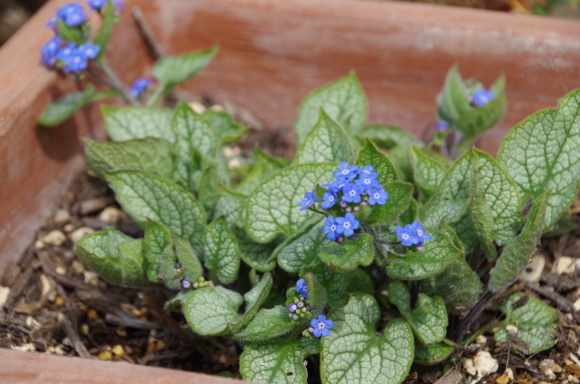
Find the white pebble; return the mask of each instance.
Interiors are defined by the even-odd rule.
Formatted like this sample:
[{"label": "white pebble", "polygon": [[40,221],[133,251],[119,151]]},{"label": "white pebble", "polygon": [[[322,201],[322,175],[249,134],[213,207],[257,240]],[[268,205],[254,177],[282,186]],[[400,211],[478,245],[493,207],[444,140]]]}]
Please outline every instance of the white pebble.
[{"label": "white pebble", "polygon": [[473,376],[474,376],[477,374],[477,370],[475,369],[473,360],[468,358],[463,358],[461,361],[463,367],[467,373]]},{"label": "white pebble", "polygon": [[0,308],[4,306],[6,303],[9,297],[10,293],[10,287],[8,287],[0,286]]},{"label": "white pebble", "polygon": [[510,334],[517,334],[518,330],[518,328],[516,326],[512,325],[508,325],[507,324],[506,329]]},{"label": "white pebble", "polygon": [[575,270],[575,265],[576,259],[566,256],[560,256],[556,261],[553,266],[552,268],[552,272],[558,274],[570,274],[574,272]]},{"label": "white pebble", "polygon": [[54,223],[59,226],[61,226],[69,222],[69,221],[71,217],[70,213],[66,210],[64,209],[60,209],[56,211],[54,218]]},{"label": "white pebble", "polygon": [[508,377],[509,379],[513,381],[514,380],[514,376],[513,371],[511,368],[506,368],[505,373]]},{"label": "white pebble", "polygon": [[82,215],[87,215],[101,210],[105,208],[109,203],[107,199],[103,197],[95,198],[82,201],[79,205],[79,210]]},{"label": "white pebble", "polygon": [[528,282],[530,283],[539,281],[545,266],[545,257],[542,255],[534,255],[530,260],[527,266],[522,271],[519,276],[519,280],[524,282]]},{"label": "white pebble", "polygon": [[477,380],[481,379],[484,376],[496,372],[499,367],[498,361],[492,357],[490,353],[485,351],[479,351],[473,359],[474,366],[477,371]]},{"label": "white pebble", "polygon": [[99,281],[97,273],[90,271],[86,271],[83,273],[84,277],[84,281],[87,285],[88,284],[95,286],[98,286]]},{"label": "white pebble", "polygon": [[82,227],[77,229],[70,234],[70,237],[73,243],[77,243],[85,236],[94,232],[95,232],[95,230],[91,228],[87,227]]},{"label": "white pebble", "polygon": [[56,273],[60,275],[66,275],[67,271],[65,267],[63,266],[59,266],[55,268]]},{"label": "white pebble", "polygon": [[100,220],[111,223],[116,224],[123,220],[125,216],[124,212],[116,207],[113,206],[105,208],[100,214],[99,217]]},{"label": "white pebble", "polygon": [[66,224],[63,228],[64,231],[67,232],[72,232],[75,228],[76,227],[72,224]]},{"label": "white pebble", "polygon": [[31,343],[27,343],[19,346],[13,346],[12,349],[17,350],[28,352],[32,352],[36,351],[36,347]]},{"label": "white pebble", "polygon": [[189,107],[193,109],[196,113],[201,114],[203,114],[206,110],[207,109],[203,104],[199,102],[194,101],[189,103],[188,102]]},{"label": "white pebble", "polygon": [[483,335],[479,335],[476,339],[476,344],[486,344],[487,342],[487,338]]},{"label": "white pebble", "polygon": [[574,303],[573,305],[576,311],[580,311],[580,296]]},{"label": "white pebble", "polygon": [[67,239],[65,234],[59,230],[54,230],[43,236],[41,240],[46,244],[50,244],[52,245],[59,246],[63,244],[66,240]]},{"label": "white pebble", "polygon": [[215,104],[210,107],[209,110],[214,111],[220,112],[224,112],[225,110],[224,106],[223,106],[219,104]]}]

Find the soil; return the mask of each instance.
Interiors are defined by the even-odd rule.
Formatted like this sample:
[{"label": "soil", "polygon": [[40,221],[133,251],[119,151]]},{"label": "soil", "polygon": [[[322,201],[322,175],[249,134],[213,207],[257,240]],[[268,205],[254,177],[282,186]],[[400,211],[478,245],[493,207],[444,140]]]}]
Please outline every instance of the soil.
[{"label": "soil", "polygon": [[[143,233],[139,226],[122,212],[105,182],[84,172],[78,177],[53,216],[41,229],[20,262],[20,274],[15,277],[9,288],[0,286],[0,347],[103,360],[124,361],[132,363],[193,371],[239,378],[238,360],[244,344],[225,338],[203,338],[192,334],[179,309],[165,309],[165,302],[173,296],[171,292],[155,289],[135,289],[117,286],[104,281],[82,263],[73,252],[74,243],[84,234],[112,225],[132,237],[142,237]],[[499,364],[499,370],[483,378],[480,383],[580,383],[580,312],[575,311],[580,305],[580,199],[576,199],[569,212],[576,229],[560,236],[544,238],[536,254],[543,257],[545,266],[530,265],[526,273],[540,275],[539,282],[519,283],[510,288],[541,299],[558,311],[560,322],[558,342],[552,349],[533,356],[524,356],[514,353],[510,345],[495,343],[491,334],[485,334],[474,343],[458,349],[454,355],[443,364],[431,367],[414,365],[405,383],[458,383],[458,376],[443,376],[443,368],[469,376],[461,360],[471,358],[481,351],[488,351]],[[275,155],[288,158],[294,154],[293,139],[286,129],[275,132],[260,129],[260,124],[242,111],[226,105],[227,110],[252,127],[247,137],[237,144],[239,151],[233,151],[242,159],[248,157],[256,142],[267,143],[267,150]],[[501,314],[491,309],[485,311],[472,326],[472,332],[483,325],[499,321]],[[319,375],[312,360],[309,365],[309,383],[319,383]],[[210,106],[212,100],[199,100]],[[456,325],[462,318],[454,318]]]}]

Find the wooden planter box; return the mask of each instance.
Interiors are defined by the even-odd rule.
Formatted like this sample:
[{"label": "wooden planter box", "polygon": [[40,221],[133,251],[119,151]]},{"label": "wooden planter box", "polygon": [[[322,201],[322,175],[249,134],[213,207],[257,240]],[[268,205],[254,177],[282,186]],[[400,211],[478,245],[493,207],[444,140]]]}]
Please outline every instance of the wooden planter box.
[{"label": "wooden planter box", "polygon": [[[110,61],[127,83],[148,73],[151,61],[130,15],[130,8],[139,5],[162,46],[171,54],[205,48],[219,42],[220,52],[208,69],[183,87],[199,94],[208,95],[218,101],[229,101],[247,109],[264,122],[267,129],[291,128],[301,99],[310,91],[355,70],[369,98],[370,121],[399,125],[420,137],[434,121],[435,98],[451,65],[457,61],[463,76],[480,78],[487,87],[502,72],[506,74],[509,106],[506,118],[480,141],[480,147],[494,153],[509,128],[537,109],[556,106],[556,100],[580,85],[580,22],[408,3],[341,0],[128,0],[123,20],[117,28],[111,44]],[[50,0],[0,51],[0,284],[8,285],[18,267],[17,262],[37,230],[52,212],[57,198],[62,195],[75,175],[84,165],[80,136],[105,137],[102,120],[96,107],[86,107],[67,123],[52,129],[38,127],[35,122],[45,105],[59,96],[76,88],[75,83],[43,68],[39,63],[39,48],[52,34],[43,26],[63,0]],[[0,350],[0,378],[6,383],[125,383],[131,381],[154,383],[229,383],[228,379],[162,369]]]}]

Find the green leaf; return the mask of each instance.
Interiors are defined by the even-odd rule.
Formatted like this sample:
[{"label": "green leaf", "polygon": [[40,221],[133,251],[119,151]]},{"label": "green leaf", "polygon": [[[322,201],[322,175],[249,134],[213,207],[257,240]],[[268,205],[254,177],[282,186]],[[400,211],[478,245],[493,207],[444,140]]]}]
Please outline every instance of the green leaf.
[{"label": "green leaf", "polygon": [[226,145],[231,144],[237,141],[247,132],[249,128],[239,123],[235,122],[229,113],[217,111],[209,110],[204,112],[202,116],[212,127],[218,135],[220,137],[222,145]]},{"label": "green leaf", "polygon": [[261,309],[249,323],[245,329],[232,337],[245,341],[262,341],[274,338],[283,335],[291,330],[297,325],[288,315],[289,314],[288,310],[285,306],[279,305],[269,309]]},{"label": "green leaf", "polygon": [[100,142],[87,139],[82,139],[86,146],[85,150],[88,168],[99,176],[103,178],[106,171],[128,169],[137,169],[151,172],[168,179],[172,176],[172,172],[173,166],[171,154],[171,144],[165,140],[149,137],[142,139],[136,139],[118,142]]},{"label": "green leaf", "polygon": [[103,277],[112,283],[124,285],[139,286],[143,287],[150,285],[146,275],[147,263],[143,253],[143,240],[134,240],[109,226],[104,232],[96,232],[82,238],[75,246],[74,250],[84,263],[88,265]]},{"label": "green leaf", "polygon": [[321,107],[319,117],[316,124],[304,139],[297,151],[293,164],[297,164],[327,162],[350,162],[354,159],[355,151],[349,135],[342,126],[327,115],[325,111]]},{"label": "green leaf", "polygon": [[[476,273],[470,267],[463,258],[458,257],[441,273],[426,280],[422,280],[422,288],[425,293],[442,297],[446,305],[451,312],[458,313],[470,308],[477,302],[483,290],[483,286]],[[428,290],[426,284],[428,284],[434,289]]]},{"label": "green leaf", "polygon": [[381,337],[377,337],[375,330],[375,323],[380,317],[380,310],[378,305],[372,297],[364,294],[352,294],[349,302],[344,308],[334,309],[329,313],[328,318],[333,320],[334,326],[329,336],[322,338],[321,367],[320,365],[322,384],[331,384],[374,383],[389,384],[400,384],[409,372],[413,358],[413,334],[407,322],[401,319],[392,320],[385,329]]},{"label": "green leaf", "polygon": [[303,338],[294,342],[290,340],[280,338],[263,342],[253,342],[246,345],[243,352],[240,357],[240,370],[244,380],[257,383],[278,384],[302,384],[306,383],[307,377],[307,372],[304,361],[307,356],[318,353],[320,349],[320,341],[316,339]]},{"label": "green leaf", "polygon": [[315,125],[319,117],[319,111],[321,107],[325,110],[328,116],[343,126],[347,132],[354,135],[367,119],[367,111],[368,107],[366,97],[358,80],[353,71],[350,74],[334,82],[312,92],[304,99],[299,109],[298,118],[295,124],[295,129],[298,136],[298,143],[301,144]]},{"label": "green leaf", "polygon": [[274,251],[282,241],[281,236],[276,237],[268,243],[259,243],[253,240],[246,232],[244,228],[233,226],[232,229],[236,237],[241,254],[242,260],[251,267],[258,271],[265,272],[271,271],[276,265],[276,260],[273,254]]},{"label": "green leaf", "polygon": [[446,170],[445,166],[435,159],[424,153],[414,146],[413,145],[412,150],[411,162],[413,167],[415,184],[417,185],[421,193],[421,197],[428,200],[437,189],[444,177],[447,170]]},{"label": "green leaf", "polygon": [[570,93],[560,100],[558,109],[548,109],[538,112],[524,120],[511,130],[504,140],[498,154],[498,161],[508,172],[513,179],[524,199],[528,196],[537,199],[550,189],[554,188],[549,198],[544,226],[544,230],[550,228],[571,204],[577,196],[580,177],[580,153],[577,149],[580,145],[580,89]]},{"label": "green leaf", "polygon": [[221,176],[217,164],[213,164],[204,171],[200,179],[198,190],[199,201],[207,212],[211,213],[213,210],[219,196],[219,188],[223,178]]},{"label": "green leaf", "polygon": [[366,165],[371,165],[375,167],[374,172],[380,173],[377,179],[382,186],[383,185],[392,181],[398,180],[397,172],[395,167],[388,157],[384,153],[380,152],[374,143],[368,139],[366,139],[364,147],[358,154],[355,164],[362,168]]},{"label": "green leaf", "polygon": [[201,236],[203,245],[205,264],[212,272],[217,274],[218,279],[223,283],[228,284],[236,280],[239,267],[241,254],[235,236],[230,230],[224,217],[220,217],[208,225],[203,232]]},{"label": "green leaf", "polygon": [[457,65],[454,65],[447,74],[443,90],[437,97],[438,111],[439,117],[451,124],[470,109],[469,96],[469,90],[465,84],[458,70]]},{"label": "green leaf", "polygon": [[430,297],[422,293],[418,294],[418,302],[415,309],[411,309],[411,296],[404,284],[400,281],[395,281],[388,286],[388,296],[391,303],[396,305],[402,315],[409,323],[413,331],[422,344],[427,345],[438,343],[443,340],[446,334],[448,323],[448,319],[445,305],[441,297],[438,296]]},{"label": "green leaf", "polygon": [[412,151],[412,144],[402,144],[391,149],[388,154],[391,161],[395,167],[398,177],[400,180],[412,183],[414,182],[413,168],[411,164],[411,157],[410,155]]},{"label": "green leaf", "polygon": [[101,26],[94,39],[92,42],[100,47],[100,51],[95,60],[98,62],[103,62],[108,44],[109,43],[113,28],[117,20],[116,9],[113,3],[113,0],[107,0],[107,3],[104,9],[102,17],[102,21]]},{"label": "green leaf", "polygon": [[[320,259],[317,259],[309,265],[305,265],[300,272],[300,276],[306,279],[306,275],[314,275],[318,283],[322,286],[326,293],[326,299],[331,307],[342,307],[348,303],[350,297],[346,290],[349,275],[357,269],[347,273],[338,272],[330,268],[320,261]],[[308,280],[309,296],[313,290]]]},{"label": "green leaf", "polygon": [[422,222],[425,227],[430,227],[434,228],[439,227],[440,222],[444,219],[446,223],[455,223],[460,219],[467,209],[467,199],[462,199],[460,200],[452,200],[437,206],[433,206],[430,204],[423,206],[419,213]]},{"label": "green leaf", "polygon": [[347,277],[348,282],[347,284],[346,291],[350,293],[365,293],[370,295],[374,295],[374,285],[373,281],[370,276],[366,272],[359,268],[357,268],[348,272]]},{"label": "green leaf", "polygon": [[322,217],[318,217],[298,232],[284,241],[274,252],[272,258],[276,257],[281,268],[289,272],[298,272],[302,266],[312,263],[318,255],[323,246],[328,240],[326,235],[322,232],[325,222]]},{"label": "green leaf", "polygon": [[224,216],[228,224],[230,225],[239,221],[242,217],[242,213],[246,203],[247,196],[229,190],[225,188],[221,188],[220,193],[216,201],[214,210],[213,219]]},{"label": "green leaf", "polygon": [[367,138],[374,142],[378,147],[386,149],[392,149],[398,145],[407,144],[412,144],[416,142],[414,136],[398,127],[386,125],[367,125],[361,129],[357,136],[363,141]]},{"label": "green leaf", "polygon": [[88,103],[108,97],[116,95],[117,91],[107,91],[95,92],[93,85],[89,83],[84,91],[71,93],[47,105],[40,116],[37,119],[38,123],[44,126],[51,127],[57,126],[65,121],[73,115],[78,110]]},{"label": "green leaf", "polygon": [[372,236],[365,234],[361,234],[358,240],[345,239],[342,243],[332,242],[327,242],[323,247],[320,253],[320,259],[331,268],[337,271],[345,271],[353,269],[359,265],[366,266],[370,264],[374,258],[374,242]]},{"label": "green leaf", "polygon": [[522,221],[520,212],[521,202],[517,187],[508,175],[490,155],[474,148],[458,159],[446,175],[436,192],[427,204],[427,210],[454,200],[467,199],[470,195],[470,182],[475,154],[479,157],[480,164],[478,171],[486,202],[490,208],[493,218],[493,224],[494,239],[501,245],[505,244],[514,237]]},{"label": "green leaf", "polygon": [[175,56],[166,56],[156,61],[153,67],[153,74],[158,80],[160,84],[160,89],[158,92],[163,96],[173,87],[186,81],[194,76],[207,66],[218,51],[218,47],[214,46],[206,50],[189,52]]},{"label": "green leaf", "polygon": [[414,189],[413,185],[409,183],[398,181],[394,181],[383,185],[384,189],[389,195],[389,197],[386,204],[372,206],[372,210],[368,218],[368,223],[391,223],[397,221],[401,213],[407,209],[413,193]]},{"label": "green leaf", "polygon": [[57,20],[55,25],[56,27],[56,32],[59,37],[67,42],[73,42],[80,46],[86,42],[90,34],[90,30],[83,26],[67,26],[65,22],[61,20]]},{"label": "green leaf", "polygon": [[485,254],[490,261],[494,260],[497,256],[497,251],[493,241],[493,229],[494,225],[492,212],[487,203],[479,173],[479,156],[474,152],[474,159],[470,183],[470,192],[471,196],[469,206],[470,217],[476,236],[480,243]]},{"label": "green leaf", "polygon": [[160,282],[158,275],[161,262],[162,256],[166,248],[171,244],[172,240],[170,231],[164,226],[156,223],[148,219],[145,228],[144,245],[145,249],[144,253],[149,265],[147,269],[147,275],[150,281],[156,282]]},{"label": "green leaf", "polygon": [[249,235],[259,242],[266,242],[273,238],[276,234],[280,233],[290,236],[312,219],[317,214],[307,211],[300,211],[298,203],[302,200],[305,193],[313,190],[317,183],[329,183],[332,179],[332,175],[336,168],[336,163],[319,163],[317,164],[304,164],[288,167],[276,173],[257,188],[249,198],[246,209],[246,229]]},{"label": "green leaf", "polygon": [[427,346],[424,346],[419,343],[416,343],[415,348],[415,357],[414,362],[423,365],[433,365],[438,364],[442,362],[450,356],[454,351],[455,347],[448,342],[443,341],[439,343]]},{"label": "green leaf", "polygon": [[328,302],[328,297],[327,293],[325,289],[317,279],[313,273],[309,272],[302,276],[307,283],[308,291],[308,301],[311,305],[313,314],[318,314],[323,312]]},{"label": "green leaf", "polygon": [[236,192],[249,195],[265,180],[281,169],[287,167],[289,163],[287,160],[271,156],[262,151],[258,148],[255,148],[252,154],[254,161],[254,165],[250,171],[238,185],[234,188]]},{"label": "green leaf", "polygon": [[514,304],[526,294],[518,292],[507,297],[499,308],[505,313],[507,322],[517,327],[517,332],[512,339],[506,329],[497,330],[494,335],[496,342],[507,343],[511,340],[513,346],[517,347],[527,354],[534,354],[552,347],[557,342],[558,320],[558,315],[552,308],[534,297],[529,297],[523,305],[515,307]]},{"label": "green leaf", "polygon": [[172,142],[176,139],[171,129],[171,120],[173,115],[173,111],[169,109],[164,109],[144,107],[114,107],[102,105],[101,110],[107,131],[110,137],[113,141],[124,141],[128,140],[148,137],[148,136],[166,140]]},{"label": "green leaf", "polygon": [[197,281],[203,274],[203,269],[197,257],[196,253],[191,247],[188,241],[175,236],[171,236],[171,241],[165,248],[162,253],[158,256],[158,273],[155,280],[161,280],[170,289],[176,290],[181,288],[181,281],[184,277],[191,282]]},{"label": "green leaf", "polygon": [[126,212],[143,227],[148,218],[167,227],[172,233],[189,241],[195,250],[201,250],[201,243],[200,234],[205,226],[206,216],[202,207],[190,193],[175,184],[154,175],[141,171],[126,170],[122,171],[107,172],[105,176],[111,187],[115,192],[116,198]]},{"label": "green leaf", "polygon": [[[183,304],[183,312],[187,320],[193,331],[201,335],[217,336],[218,335],[229,335],[237,333],[250,322],[257,312],[262,304],[269,294],[273,284],[270,274],[265,274],[257,285],[244,295],[243,300],[241,295],[236,292],[228,290],[220,286],[216,287],[207,287],[193,291],[185,300]],[[238,315],[238,309],[244,300],[246,302],[244,315]]]},{"label": "green leaf", "polygon": [[[495,98],[482,107],[474,107],[469,111],[462,115],[455,123],[454,127],[465,135],[460,145],[462,148],[470,145],[474,139],[497,124],[504,117],[507,107],[507,100],[502,86],[500,91],[495,91]],[[502,75],[498,81],[504,85],[505,81]]]},{"label": "green leaf", "polygon": [[535,201],[530,211],[520,234],[506,245],[495,266],[490,273],[489,289],[493,292],[500,292],[517,279],[520,273],[527,264],[528,261],[535,251],[543,229],[548,207],[551,189]]},{"label": "green leaf", "polygon": [[392,278],[408,280],[420,280],[440,273],[455,260],[455,258],[460,256],[463,252],[455,246],[453,240],[449,234],[433,230],[429,230],[433,238],[425,242],[423,251],[409,251],[402,261],[396,264],[393,264],[387,267],[387,274]]},{"label": "green leaf", "polygon": [[[412,222],[417,220],[419,207],[417,201],[413,198],[409,199],[409,204],[406,210],[401,213],[399,217],[399,224],[404,225]],[[434,225],[426,225],[424,226],[436,227],[438,226],[438,222]]]},{"label": "green leaf", "polygon": [[196,185],[196,171],[202,171],[191,161],[197,149],[201,155],[211,159],[215,157],[217,153],[218,143],[219,138],[211,126],[198,114],[184,102],[180,101],[175,111],[171,125],[172,129],[176,136],[176,140],[173,149],[176,159],[175,178],[184,182],[190,190],[194,190]]}]

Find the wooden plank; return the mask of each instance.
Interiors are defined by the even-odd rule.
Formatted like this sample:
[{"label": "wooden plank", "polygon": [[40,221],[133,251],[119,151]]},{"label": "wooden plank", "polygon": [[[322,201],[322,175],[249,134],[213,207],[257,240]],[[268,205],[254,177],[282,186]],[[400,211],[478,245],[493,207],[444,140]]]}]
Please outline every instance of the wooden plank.
[{"label": "wooden plank", "polygon": [[161,368],[136,365],[123,362],[109,362],[20,351],[0,349],[0,382],[7,384],[123,384],[131,383],[168,384],[184,383],[191,384],[227,384],[242,383],[241,381],[197,373]]}]

